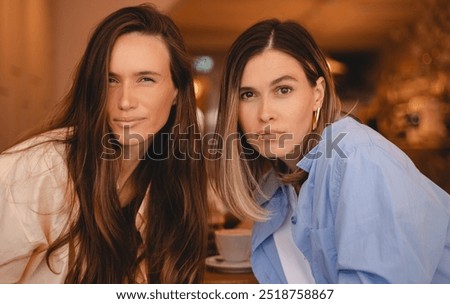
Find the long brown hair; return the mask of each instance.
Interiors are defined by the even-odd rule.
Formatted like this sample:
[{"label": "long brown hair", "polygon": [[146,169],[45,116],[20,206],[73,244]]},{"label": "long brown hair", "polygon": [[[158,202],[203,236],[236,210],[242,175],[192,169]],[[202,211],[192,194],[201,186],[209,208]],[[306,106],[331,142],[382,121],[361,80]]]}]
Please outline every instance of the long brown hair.
[{"label": "long brown hair", "polygon": [[[144,262],[148,283],[196,283],[202,280],[206,250],[207,228],[207,215],[204,162],[200,152],[199,130],[196,121],[196,110],[191,66],[181,34],[172,20],[148,4],[120,9],[107,17],[97,26],[93,33],[75,74],[73,86],[62,104],[61,109],[45,129],[69,128],[65,140],[69,177],[72,181],[72,222],[68,223],[65,232],[51,244],[47,252],[47,262],[50,266],[50,257],[63,246],[69,245],[69,268],[65,283],[111,283],[136,282],[136,275],[139,265]],[[108,87],[108,67],[112,47],[119,36],[132,32],[137,32],[161,37],[165,42],[170,54],[170,68],[172,80],[178,91],[176,103],[172,108],[169,119],[164,127],[155,135],[151,148],[132,174],[133,196],[127,207],[121,209],[116,186],[119,169],[119,150],[106,121],[106,99]],[[145,216],[145,231],[143,239],[136,227],[136,216],[144,197],[148,197]]]},{"label": "long brown hair", "polygon": [[[340,114],[340,101],[336,95],[333,79],[325,57],[308,31],[298,23],[289,21],[282,22],[276,19],[269,19],[257,23],[249,28],[240,35],[231,46],[226,61],[222,79],[216,131],[217,137],[215,141],[218,145],[215,150],[223,152],[215,163],[214,186],[220,197],[224,199],[233,213],[241,217],[249,217],[255,220],[262,220],[268,215],[255,203],[255,195],[259,190],[258,182],[270,162],[255,151],[247,141],[239,126],[238,118],[239,94],[240,83],[244,69],[250,59],[268,49],[278,50],[291,56],[299,62],[303,69],[309,82],[313,87],[319,77],[323,77],[325,81],[325,94],[318,123],[315,131],[304,138],[302,148],[302,155],[306,155],[313,147],[311,139],[321,133],[327,124],[334,122]],[[272,161],[272,165],[284,181],[298,185],[302,183],[307,177],[306,172],[300,170],[286,174],[286,169],[280,161]]]}]

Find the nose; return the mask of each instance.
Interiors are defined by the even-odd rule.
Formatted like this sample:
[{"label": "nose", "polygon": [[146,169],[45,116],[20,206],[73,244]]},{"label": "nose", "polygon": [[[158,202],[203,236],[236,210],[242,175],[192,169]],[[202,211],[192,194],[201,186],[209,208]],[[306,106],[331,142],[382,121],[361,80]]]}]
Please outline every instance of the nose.
[{"label": "nose", "polygon": [[274,119],[275,119],[275,114],[270,104],[270,101],[267,99],[265,99],[261,101],[259,109],[259,118],[261,121],[266,123]]},{"label": "nose", "polygon": [[134,102],[133,101],[133,93],[132,88],[128,85],[124,84],[121,89],[121,93],[120,93],[118,105],[120,110],[126,111],[132,109],[136,107]]}]

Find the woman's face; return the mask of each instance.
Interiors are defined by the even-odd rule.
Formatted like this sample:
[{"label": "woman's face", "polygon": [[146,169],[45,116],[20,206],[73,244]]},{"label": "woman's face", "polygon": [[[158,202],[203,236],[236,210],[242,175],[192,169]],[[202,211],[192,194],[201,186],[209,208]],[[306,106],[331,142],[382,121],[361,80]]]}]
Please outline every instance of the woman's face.
[{"label": "woman's face", "polygon": [[172,81],[170,70],[170,59],[169,52],[164,42],[160,37],[135,32],[119,36],[113,47],[109,64],[109,84],[107,100],[108,123],[117,140],[124,146],[134,146],[145,142],[160,130],[166,124],[172,106],[175,102],[177,91]]},{"label": "woman's face", "polygon": [[278,50],[268,49],[250,59],[244,69],[239,90],[239,124],[250,145],[263,156],[269,158],[277,158],[285,161],[291,168],[301,157],[293,154],[295,147],[300,145],[305,135],[311,133],[313,114],[322,104],[324,93],[324,81],[322,77],[318,79],[315,86],[311,86],[307,79],[303,69],[299,62],[291,56]]}]

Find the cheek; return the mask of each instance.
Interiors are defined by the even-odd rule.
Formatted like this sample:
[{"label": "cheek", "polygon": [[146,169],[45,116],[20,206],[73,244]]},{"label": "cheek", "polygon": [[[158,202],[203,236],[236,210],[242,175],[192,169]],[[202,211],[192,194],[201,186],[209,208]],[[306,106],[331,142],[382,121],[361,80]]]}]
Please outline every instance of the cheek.
[{"label": "cheek", "polygon": [[109,124],[109,122],[112,116],[114,116],[115,111],[115,107],[113,105],[113,97],[109,94],[108,94],[106,102],[106,117]]},{"label": "cheek", "polygon": [[152,109],[149,109],[149,111],[154,117],[156,119],[165,123],[167,120],[170,114],[171,109],[177,106],[173,104],[173,94],[165,94],[159,98],[159,102],[157,104],[153,105]]},{"label": "cheek", "polygon": [[159,106],[158,108],[149,109],[148,114],[150,118],[149,122],[152,128],[157,129],[161,129],[167,122],[169,118],[172,107],[171,104],[167,104],[163,106]]},{"label": "cheek", "polygon": [[140,96],[140,104],[145,107],[148,111],[157,115],[163,115],[167,110],[172,105],[173,99],[171,99],[172,94],[167,91],[162,92],[155,92],[145,93]]},{"label": "cheek", "polygon": [[244,105],[240,105],[239,107],[238,114],[238,121],[241,128],[244,133],[248,133],[252,131],[251,128],[253,121],[254,118],[252,114],[255,111],[251,111],[248,106]]}]

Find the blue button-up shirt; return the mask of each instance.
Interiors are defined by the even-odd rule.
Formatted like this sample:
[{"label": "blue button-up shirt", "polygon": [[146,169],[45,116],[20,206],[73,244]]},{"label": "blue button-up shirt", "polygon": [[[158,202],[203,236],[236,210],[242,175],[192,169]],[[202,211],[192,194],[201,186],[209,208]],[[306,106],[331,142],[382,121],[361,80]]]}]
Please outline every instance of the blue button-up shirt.
[{"label": "blue button-up shirt", "polygon": [[[324,131],[320,142],[297,165],[310,174],[302,186],[291,219],[294,242],[309,261],[313,275],[317,283],[450,283],[450,196],[421,173],[403,152],[375,131],[348,117],[329,125]],[[267,201],[261,200],[262,206],[272,214],[268,221],[255,224],[252,241],[252,268],[260,283],[287,283],[272,235],[281,225],[289,212],[289,191],[294,191],[292,186],[281,184],[273,173],[267,176],[262,185],[264,192],[271,198]]]}]

